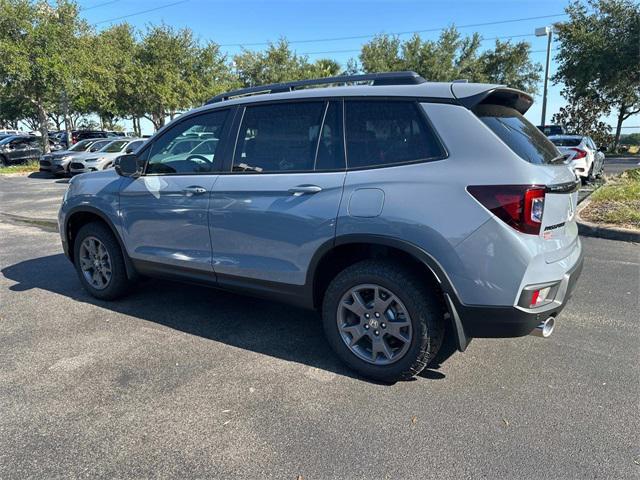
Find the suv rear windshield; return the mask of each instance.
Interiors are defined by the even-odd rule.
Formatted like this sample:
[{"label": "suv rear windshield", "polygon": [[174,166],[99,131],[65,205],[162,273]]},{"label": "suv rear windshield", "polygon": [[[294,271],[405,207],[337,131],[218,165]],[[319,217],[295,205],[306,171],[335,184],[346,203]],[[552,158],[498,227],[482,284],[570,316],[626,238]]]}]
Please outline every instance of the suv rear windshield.
[{"label": "suv rear windshield", "polygon": [[551,141],[554,145],[562,147],[570,147],[577,146],[581,143],[582,139],[580,138],[552,138]]},{"label": "suv rear windshield", "polygon": [[563,157],[557,149],[538,128],[525,119],[517,110],[506,106],[486,104],[482,104],[475,107],[473,111],[480,119],[484,123],[520,157],[533,164],[542,164],[559,163],[563,162]]}]

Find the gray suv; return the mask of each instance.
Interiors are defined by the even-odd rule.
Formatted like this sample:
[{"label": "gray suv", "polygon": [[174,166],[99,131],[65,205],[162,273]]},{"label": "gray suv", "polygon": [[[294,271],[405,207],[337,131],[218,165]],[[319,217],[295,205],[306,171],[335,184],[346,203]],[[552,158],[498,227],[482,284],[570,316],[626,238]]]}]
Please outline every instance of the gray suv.
[{"label": "gray suv", "polygon": [[499,85],[463,83],[430,83],[411,71],[310,80],[244,89],[222,94],[165,126],[135,154],[118,157],[115,169],[80,175],[72,179],[58,215],[62,244],[87,292],[100,299],[114,299],[127,293],[138,274],[200,283],[274,299],[321,312],[328,342],[343,361],[364,376],[389,382],[417,375],[436,354],[447,335],[462,352],[473,337],[549,336],[574,287],[582,266],[582,251],[574,215],[580,183],[554,145],[523,116],[533,101],[526,93]]}]

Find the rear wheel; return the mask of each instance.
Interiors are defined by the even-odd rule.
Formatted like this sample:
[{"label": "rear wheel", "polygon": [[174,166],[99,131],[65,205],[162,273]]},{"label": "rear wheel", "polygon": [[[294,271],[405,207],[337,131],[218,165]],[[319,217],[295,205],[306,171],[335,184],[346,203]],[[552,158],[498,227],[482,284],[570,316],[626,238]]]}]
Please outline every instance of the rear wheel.
[{"label": "rear wheel", "polygon": [[365,260],[345,269],[329,285],[323,303],[323,324],[328,341],[339,357],[354,370],[367,377],[380,381],[391,382],[409,378],[419,373],[436,354],[442,343],[444,331],[443,312],[439,296],[414,274],[400,265],[384,260]]},{"label": "rear wheel", "polygon": [[0,167],[3,167],[8,166],[8,162],[5,156],[0,155]]},{"label": "rear wheel", "polygon": [[100,299],[111,300],[122,296],[126,291],[129,285],[122,251],[118,242],[108,227],[98,222],[92,222],[81,227],[74,241],[74,261],[77,272],[83,287],[93,296]]},{"label": "rear wheel", "polygon": [[595,179],[594,170],[595,160],[591,165],[589,169],[588,176],[587,174],[586,181],[589,182],[593,182]]}]

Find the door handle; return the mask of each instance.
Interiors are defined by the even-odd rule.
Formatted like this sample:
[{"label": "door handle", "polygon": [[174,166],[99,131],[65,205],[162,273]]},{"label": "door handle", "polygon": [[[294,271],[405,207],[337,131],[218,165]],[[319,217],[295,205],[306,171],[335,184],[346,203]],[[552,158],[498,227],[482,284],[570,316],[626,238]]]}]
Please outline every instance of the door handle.
[{"label": "door handle", "polygon": [[183,193],[187,196],[200,195],[205,193],[208,191],[204,188],[199,186],[191,186],[184,189],[183,188]]},{"label": "door handle", "polygon": [[289,189],[288,192],[293,194],[295,196],[299,196],[305,194],[314,194],[322,191],[322,188],[316,185],[300,185]]}]

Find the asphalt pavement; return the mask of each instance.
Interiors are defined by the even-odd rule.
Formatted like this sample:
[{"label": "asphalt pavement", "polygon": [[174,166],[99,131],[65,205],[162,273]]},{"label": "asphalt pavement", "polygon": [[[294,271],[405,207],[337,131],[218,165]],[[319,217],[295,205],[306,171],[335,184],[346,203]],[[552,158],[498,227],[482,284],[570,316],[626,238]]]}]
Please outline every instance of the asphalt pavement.
[{"label": "asphalt pavement", "polygon": [[357,377],[337,360],[324,340],[316,314],[273,303],[189,285],[152,280],[136,285],[125,299],[111,303],[94,300],[83,291],[73,269],[62,254],[57,233],[0,221],[0,478],[185,478],[370,479],[451,478],[528,479],[637,478],[640,473],[640,370],[637,363],[640,357],[640,247],[636,244],[588,238],[582,239],[586,255],[584,270],[575,293],[550,338],[474,339],[465,353],[456,353],[414,380],[385,386]]}]

